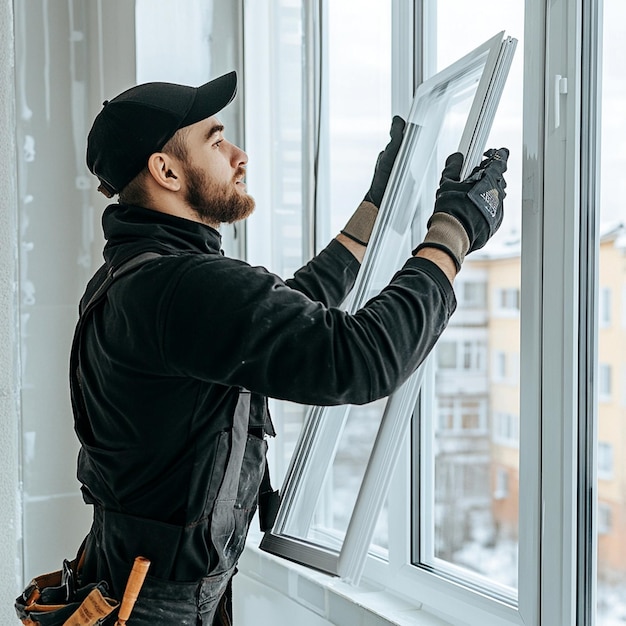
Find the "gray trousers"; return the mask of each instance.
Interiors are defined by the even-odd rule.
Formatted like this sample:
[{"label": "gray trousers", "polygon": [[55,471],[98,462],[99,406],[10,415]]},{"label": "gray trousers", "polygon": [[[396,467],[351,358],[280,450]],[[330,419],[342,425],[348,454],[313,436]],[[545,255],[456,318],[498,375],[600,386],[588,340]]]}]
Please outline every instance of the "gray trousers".
[{"label": "gray trousers", "polygon": [[203,579],[196,583],[183,583],[159,580],[147,577],[128,621],[127,626],[232,626],[232,596],[231,583],[233,572],[229,571],[220,575]]}]

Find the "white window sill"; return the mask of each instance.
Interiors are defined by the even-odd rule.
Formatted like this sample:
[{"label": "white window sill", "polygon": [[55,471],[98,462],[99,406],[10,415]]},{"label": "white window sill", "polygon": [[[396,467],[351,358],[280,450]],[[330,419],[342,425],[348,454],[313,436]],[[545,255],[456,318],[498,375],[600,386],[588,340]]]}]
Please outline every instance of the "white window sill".
[{"label": "white window sill", "polygon": [[450,626],[450,624],[422,610],[420,602],[411,603],[386,591],[363,585],[357,587],[348,584],[335,577],[308,568],[260,550],[258,546],[260,536],[251,536],[238,565],[238,572],[274,590],[324,619],[338,626],[353,626],[357,625],[378,626]]}]

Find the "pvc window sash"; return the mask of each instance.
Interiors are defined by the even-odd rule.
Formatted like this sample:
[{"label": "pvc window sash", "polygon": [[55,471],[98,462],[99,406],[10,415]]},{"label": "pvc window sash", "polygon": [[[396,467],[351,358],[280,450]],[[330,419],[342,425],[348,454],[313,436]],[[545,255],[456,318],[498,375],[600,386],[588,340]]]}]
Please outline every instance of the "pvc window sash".
[{"label": "pvc window sash", "polygon": [[[480,47],[426,81],[416,91],[403,142],[382,203],[378,219],[350,300],[349,310],[358,310],[371,296],[372,290],[382,288],[407,256],[410,245],[406,235],[418,209],[416,200],[425,181],[410,174],[427,172],[448,107],[460,93],[475,89],[469,114],[458,148],[467,156],[464,168],[466,174],[480,159],[517,41],[499,33]],[[401,447],[423,377],[424,367],[420,368],[402,387],[389,397],[377,436],[343,543],[338,539],[338,549],[317,545],[306,538],[325,476],[333,460],[336,447],[350,407],[315,407],[311,410],[296,449],[282,490],[283,499],[274,530],[265,536],[260,548],[341,577],[356,584],[361,576],[376,522],[385,498],[398,453]],[[429,215],[433,208],[428,202],[424,209]],[[425,223],[427,215],[420,215],[420,222]],[[401,209],[407,206],[413,207],[408,211]]]},{"label": "pvc window sash", "polygon": [[[390,562],[369,558],[364,577],[409,598],[418,593],[424,608],[455,624],[547,626],[594,624],[597,535],[591,531],[595,514],[595,477],[596,403],[587,381],[593,379],[594,355],[597,351],[597,301],[593,300],[597,268],[597,217],[593,212],[599,203],[596,183],[599,139],[593,128],[599,117],[597,73],[600,33],[598,3],[526,1],[525,57],[524,116],[524,184],[522,222],[521,372],[523,393],[520,404],[520,499],[525,513],[520,518],[518,608],[489,599],[427,569],[408,565],[399,554],[411,547],[411,531],[402,515],[410,490],[411,459],[408,444],[402,451],[393,489],[390,493]],[[554,109],[552,91],[547,88],[555,74],[568,76],[568,94],[561,97],[561,127],[553,129]],[[583,220],[580,214],[578,174],[582,171]],[[586,24],[581,56],[579,13]],[[581,120],[578,109],[582,93],[584,106]],[[578,84],[581,61],[585,83]],[[582,335],[578,342],[579,321],[583,322]],[[587,156],[580,169],[580,153]],[[579,267],[578,250],[584,262]],[[577,143],[582,131],[583,144]]]},{"label": "pvc window sash", "polygon": [[[541,279],[541,376],[541,502],[541,624],[577,624],[577,534],[580,530],[577,512],[577,491],[579,471],[578,440],[579,398],[579,372],[580,199],[581,71],[581,9],[584,4],[581,0],[546,4],[545,41],[549,44],[541,74],[546,91],[545,125],[543,129],[543,187],[541,212],[543,233],[541,256],[543,260]],[[554,94],[550,86],[558,75],[567,78],[567,94]]]}]

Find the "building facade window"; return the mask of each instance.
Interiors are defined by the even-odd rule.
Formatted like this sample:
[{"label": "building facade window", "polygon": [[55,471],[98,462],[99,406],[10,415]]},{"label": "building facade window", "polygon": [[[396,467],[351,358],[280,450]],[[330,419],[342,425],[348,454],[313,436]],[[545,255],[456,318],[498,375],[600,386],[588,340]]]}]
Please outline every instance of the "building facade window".
[{"label": "building facade window", "polygon": [[487,429],[487,408],[485,399],[462,398],[456,397],[439,397],[437,402],[438,420],[438,434],[443,436],[452,432],[462,433],[466,435],[472,433],[484,433]]},{"label": "building facade window", "polygon": [[509,474],[507,470],[501,467],[496,467],[496,477],[494,491],[493,496],[495,500],[501,500],[507,498],[509,494]]},{"label": "building facade window", "polygon": [[503,351],[498,350],[493,353],[493,377],[495,381],[505,381],[507,377],[507,353]]},{"label": "building facade window", "polygon": [[597,462],[598,478],[605,480],[612,480],[614,471],[613,446],[612,443],[599,441],[597,447]]},{"label": "building facade window", "polygon": [[487,284],[483,282],[469,280],[460,282],[458,298],[458,307],[466,309],[485,309],[487,304],[486,290]]},{"label": "building facade window", "polygon": [[607,535],[612,532],[613,520],[612,509],[610,505],[599,501],[598,506],[598,534],[603,535]]},{"label": "building facade window", "polygon": [[602,287],[599,292],[598,313],[599,325],[603,328],[607,328],[611,325],[612,313],[611,309],[612,301],[612,292],[610,287]]},{"label": "building facade window", "polygon": [[493,441],[503,445],[515,447],[519,447],[519,416],[509,413],[497,411],[493,417]]},{"label": "building facade window", "polygon": [[484,342],[479,340],[464,340],[456,341],[442,340],[437,347],[437,360],[438,366],[442,369],[446,369],[479,372],[485,372],[485,360],[486,346]]},{"label": "building facade window", "polygon": [[494,314],[499,315],[518,315],[520,308],[520,289],[518,288],[506,287],[508,288],[497,288],[494,293]]},{"label": "building facade window", "polygon": [[611,364],[605,363],[600,363],[598,370],[598,390],[599,400],[603,402],[610,402],[612,394],[612,368]]}]

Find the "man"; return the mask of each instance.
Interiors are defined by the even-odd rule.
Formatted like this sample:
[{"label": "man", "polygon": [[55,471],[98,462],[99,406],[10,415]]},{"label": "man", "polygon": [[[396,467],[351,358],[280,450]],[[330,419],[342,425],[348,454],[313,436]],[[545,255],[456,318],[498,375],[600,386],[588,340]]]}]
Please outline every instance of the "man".
[{"label": "man", "polygon": [[271,526],[274,500],[265,477],[266,437],[275,434],[267,409],[267,396],[308,404],[366,403],[390,394],[416,369],[438,339],[456,305],[451,284],[467,253],[483,246],[501,223],[507,150],[492,151],[470,179],[458,181],[463,155],[455,154],[447,160],[427,236],[385,290],[352,316],[337,308],[353,286],[402,137],[404,121],[394,117],[390,142],[379,157],[370,189],[343,231],[318,256],[286,282],[265,270],[222,255],[218,226],[246,218],[255,206],[244,185],[247,155],[228,141],[217,115],[236,95],[236,75],[230,72],[198,88],[162,83],[140,84],[104,105],[88,137],[87,162],[106,196],[120,195],[104,212],[105,264],[87,285],[82,309],[110,272],[148,251],[155,255],[111,284],[104,301],[94,308],[78,336],[71,374],[76,431],[81,443],[78,471],[86,502],[94,505],[94,522],[86,542],[81,583],[106,580],[114,597],[120,599],[133,559],[141,554],[153,564],[128,624],[231,624],[229,586],[257,503],[268,503],[259,512],[266,526]]}]

